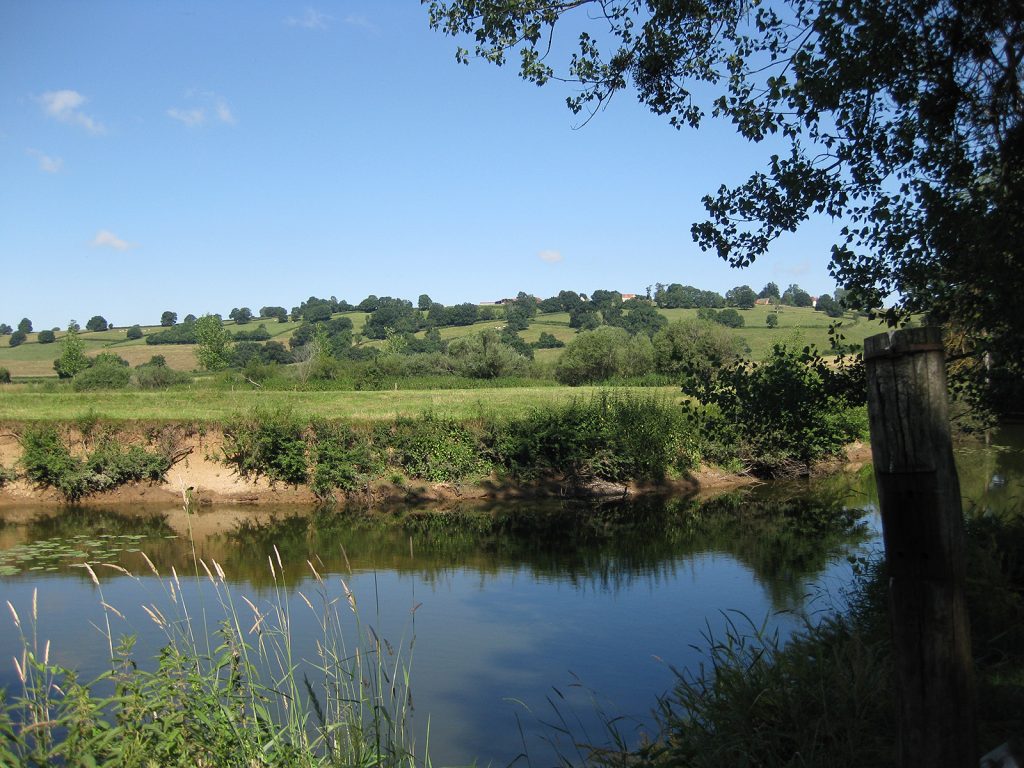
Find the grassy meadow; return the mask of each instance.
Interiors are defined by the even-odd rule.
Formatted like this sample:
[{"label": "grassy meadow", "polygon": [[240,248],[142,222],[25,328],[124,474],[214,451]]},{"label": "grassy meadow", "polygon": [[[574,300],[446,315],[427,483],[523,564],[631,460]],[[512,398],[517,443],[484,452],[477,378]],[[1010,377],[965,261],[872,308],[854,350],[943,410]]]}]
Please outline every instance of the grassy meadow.
[{"label": "grassy meadow", "polygon": [[[218,422],[254,407],[267,410],[285,409],[305,418],[319,417],[357,421],[387,420],[402,416],[417,416],[428,411],[438,416],[463,420],[483,415],[518,416],[545,405],[587,398],[603,388],[550,386],[431,390],[337,391],[322,392],[229,390],[215,388],[145,392],[126,390],[95,392],[42,392],[20,391],[16,388],[0,389],[0,411],[3,421],[17,422],[74,420],[80,417],[119,421],[181,421]],[[651,394],[681,399],[677,386],[660,388],[620,388]]]}]

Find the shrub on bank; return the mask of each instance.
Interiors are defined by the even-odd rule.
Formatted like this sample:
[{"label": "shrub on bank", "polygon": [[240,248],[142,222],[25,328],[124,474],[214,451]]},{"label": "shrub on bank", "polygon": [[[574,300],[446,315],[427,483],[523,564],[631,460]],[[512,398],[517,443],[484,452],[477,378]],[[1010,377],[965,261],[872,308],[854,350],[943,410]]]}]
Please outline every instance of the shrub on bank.
[{"label": "shrub on bank", "polygon": [[247,416],[237,417],[225,425],[223,447],[225,462],[231,466],[244,478],[266,477],[272,482],[279,481],[294,485],[304,484],[308,476],[308,464],[306,454],[306,425],[289,411],[285,410],[266,411],[257,409]]},{"label": "shrub on bank", "polygon": [[110,433],[101,435],[95,448],[83,456],[73,454],[67,440],[54,426],[28,428],[21,434],[22,456],[20,462],[26,477],[38,486],[57,490],[66,500],[75,501],[91,493],[112,489],[129,482],[148,481],[162,481],[171,465],[171,457],[165,452],[151,452],[138,445],[124,446]]},{"label": "shrub on bank", "polygon": [[498,464],[514,476],[530,478],[547,473],[582,479],[595,478],[614,481],[643,480],[659,481],[670,475],[689,469],[693,464],[692,441],[680,407],[659,398],[626,396],[605,392],[588,399],[578,399],[566,404],[538,408],[523,418],[512,420],[494,430],[493,448]]},{"label": "shrub on bank", "polygon": [[457,483],[469,478],[487,474],[491,468],[488,462],[482,457],[479,436],[465,424],[451,419],[443,419],[427,413],[418,418],[399,418],[394,423],[375,430],[375,441],[388,450],[392,465],[406,472],[409,476],[435,482],[446,482]]},{"label": "shrub on bank", "polygon": [[700,405],[690,411],[694,427],[701,436],[701,448],[704,458],[723,464],[737,460],[756,474],[774,476],[804,471],[815,461],[837,455],[845,445],[867,435],[866,394],[862,362],[832,368],[809,348],[799,352],[777,344],[765,360],[757,364],[741,361],[716,371],[707,371],[684,380],[684,392],[695,398]]}]

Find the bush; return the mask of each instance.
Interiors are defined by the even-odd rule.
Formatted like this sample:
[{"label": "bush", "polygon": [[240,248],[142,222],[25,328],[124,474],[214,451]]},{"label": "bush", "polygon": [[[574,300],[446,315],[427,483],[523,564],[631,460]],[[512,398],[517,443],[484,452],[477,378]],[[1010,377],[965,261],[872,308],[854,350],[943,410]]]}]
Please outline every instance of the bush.
[{"label": "bush", "polygon": [[11,383],[11,375],[9,370],[4,367],[0,367],[0,384],[6,384]]},{"label": "bush", "polygon": [[714,321],[731,328],[737,328],[745,326],[745,318],[735,309],[730,307],[718,311]]},{"label": "bush", "polygon": [[151,453],[140,446],[124,446],[111,435],[103,436],[95,450],[82,459],[72,455],[66,442],[54,426],[27,429],[21,436],[22,452],[21,464],[28,479],[36,485],[55,489],[69,501],[75,501],[93,492],[112,489],[128,482],[141,480],[162,481],[171,465],[170,457],[160,453]]},{"label": "bush", "polygon": [[97,315],[89,319],[86,324],[86,330],[95,332],[107,330],[109,326],[108,322],[101,316]]},{"label": "bush", "polygon": [[237,341],[265,341],[271,339],[271,334],[266,328],[264,324],[260,324],[256,329],[251,331],[245,330],[241,330],[231,333],[231,337]]},{"label": "bush", "polygon": [[154,345],[165,344],[196,344],[195,321],[189,322],[187,317],[186,321],[179,325],[170,327],[166,330],[153,333],[146,336],[146,344]]},{"label": "bush", "polygon": [[590,399],[536,409],[526,417],[512,421],[495,433],[493,449],[499,462],[514,475],[522,477],[552,474],[583,480],[594,478],[614,481],[641,480],[659,481],[670,475],[692,467],[696,448],[690,436],[682,410],[668,401],[656,398],[624,396],[605,392]]},{"label": "bush", "polygon": [[317,420],[313,423],[311,429],[312,435],[309,454],[312,473],[310,488],[320,498],[325,499],[330,497],[336,489],[347,491],[353,490],[366,481],[374,470],[380,468],[375,458],[373,448],[368,436],[357,432],[348,425]]},{"label": "bush", "polygon": [[546,332],[541,332],[538,341],[534,342],[532,346],[538,349],[557,348],[561,348],[566,346],[564,342],[556,338],[553,334]]},{"label": "bush", "polygon": [[223,450],[226,462],[243,478],[267,477],[271,482],[281,481],[292,485],[305,484],[308,474],[308,464],[306,452],[305,425],[288,410],[265,411],[257,409],[248,416],[235,418],[225,426]]},{"label": "bush", "polygon": [[775,476],[805,470],[814,461],[838,454],[845,445],[866,435],[867,424],[862,364],[853,364],[834,371],[809,348],[799,353],[782,345],[776,345],[765,361],[755,365],[746,360],[714,372],[707,372],[684,383],[683,391],[697,399],[704,407],[691,412],[702,434],[703,449],[711,460],[722,462],[737,457],[757,474]]},{"label": "bush", "polygon": [[26,333],[20,330],[16,330],[11,335],[9,339],[9,347],[17,347],[26,341],[27,337]]},{"label": "bush", "polygon": [[173,386],[189,384],[192,380],[191,374],[183,371],[178,371],[167,367],[165,363],[155,364],[151,363],[140,365],[134,370],[136,382],[140,389],[149,390],[160,390],[167,389]]},{"label": "bush", "polygon": [[567,347],[558,361],[555,371],[555,377],[560,383],[575,386],[606,381],[617,376],[642,376],[653,370],[654,352],[651,341],[645,334],[632,337],[622,328],[606,326],[594,330],[581,332]]},{"label": "bush", "polygon": [[488,474],[491,465],[483,458],[480,440],[465,424],[449,419],[442,419],[428,413],[419,418],[400,418],[392,425],[375,430],[376,441],[390,449],[392,463],[406,472],[409,476],[435,482],[458,482],[468,478]]},{"label": "bush", "polygon": [[133,325],[127,330],[126,335],[127,339],[134,340],[142,338],[144,334],[141,328],[138,324]]},{"label": "bush", "polygon": [[47,344],[55,342],[56,338],[53,331],[48,329],[38,332],[37,339],[38,343],[43,344]]},{"label": "bush", "polygon": [[675,376],[678,381],[685,377],[708,375],[725,365],[738,361],[744,350],[744,341],[719,326],[705,321],[689,319],[674,322],[653,337],[655,368],[659,373]]},{"label": "bush", "polygon": [[490,379],[506,376],[514,376],[523,373],[528,365],[528,360],[503,340],[500,334],[491,328],[474,334],[455,339],[448,345],[448,353],[454,361],[456,370],[463,375],[471,378]]},{"label": "bush", "polygon": [[127,386],[131,378],[131,371],[124,365],[105,360],[94,364],[74,375],[72,379],[72,388],[76,391],[93,391],[98,390],[121,389]]},{"label": "bush", "polygon": [[766,326],[769,328],[773,328],[777,327],[779,322],[778,318],[778,314],[773,312],[767,315],[766,320]]}]

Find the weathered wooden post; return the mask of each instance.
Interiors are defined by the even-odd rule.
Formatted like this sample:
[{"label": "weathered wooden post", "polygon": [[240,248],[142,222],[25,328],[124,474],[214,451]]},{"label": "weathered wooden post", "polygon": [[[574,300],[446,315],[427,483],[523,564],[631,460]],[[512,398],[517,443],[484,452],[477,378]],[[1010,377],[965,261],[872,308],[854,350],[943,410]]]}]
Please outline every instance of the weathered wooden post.
[{"label": "weathered wooden post", "polygon": [[880,501],[884,542],[890,577],[890,597],[896,681],[898,686],[901,766],[977,767],[974,690],[969,626],[964,594],[965,568],[961,497],[950,436],[944,355],[940,329],[928,327],[892,331],[865,339],[869,418],[874,466]]}]

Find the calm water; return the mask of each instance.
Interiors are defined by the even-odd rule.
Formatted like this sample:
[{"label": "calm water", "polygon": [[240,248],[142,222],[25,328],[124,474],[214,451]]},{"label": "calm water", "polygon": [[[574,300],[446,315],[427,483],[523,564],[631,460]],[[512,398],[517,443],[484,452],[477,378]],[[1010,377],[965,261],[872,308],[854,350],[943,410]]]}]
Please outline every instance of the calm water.
[{"label": "calm water", "polygon": [[[55,514],[26,509],[4,511],[0,536],[0,593],[27,616],[35,588],[39,595],[39,635],[53,640],[52,659],[90,675],[105,669],[107,653],[99,591],[76,562],[112,562],[128,568],[137,579],[99,568],[104,599],[125,614],[112,626],[115,634],[137,634],[136,659],[150,659],[164,637],[139,606],[169,604],[163,583],[150,574],[139,553],[143,550],[162,572],[192,573],[191,540],[200,558],[220,562],[234,591],[264,605],[277,595],[267,559],[275,544],[280,553],[299,657],[312,658],[316,620],[299,595],[317,591],[305,560],[318,558],[333,592],[340,594],[338,574],[348,579],[359,601],[362,621],[406,652],[414,639],[411,667],[416,727],[423,734],[429,718],[431,755],[436,765],[476,762],[505,765],[525,751],[545,764],[557,732],[544,724],[565,716],[579,737],[601,742],[600,714],[625,716],[618,727],[632,739],[651,727],[650,710],[673,683],[673,670],[699,667],[706,634],[720,631],[726,621],[768,623],[787,634],[806,617],[837,608],[852,574],[847,557],[878,549],[875,496],[869,471],[814,482],[765,486],[701,502],[690,499],[652,500],[626,505],[529,504],[469,507],[439,514],[421,508],[370,516],[361,512],[326,513],[305,509],[218,509],[187,516],[179,509],[66,510]],[[978,512],[1019,503],[1024,475],[1024,442],[1019,431],[1002,433],[998,446],[964,448],[959,453],[964,496]],[[218,613],[208,581],[181,577],[181,593],[196,615],[205,599],[211,622]],[[0,659],[10,659],[20,648],[9,617],[0,617]],[[15,687],[13,664],[0,661],[0,686]]]}]

